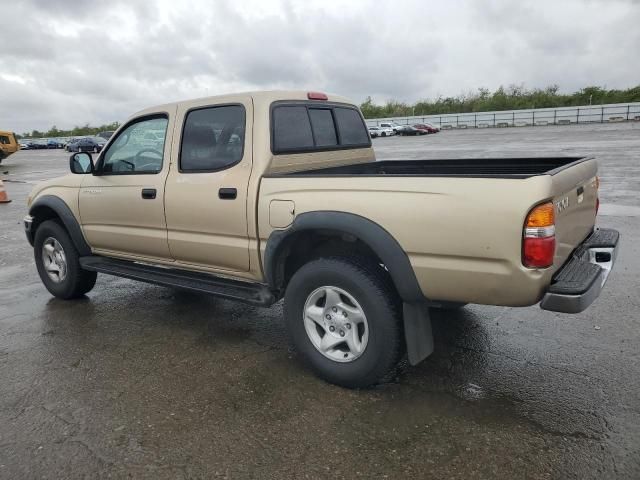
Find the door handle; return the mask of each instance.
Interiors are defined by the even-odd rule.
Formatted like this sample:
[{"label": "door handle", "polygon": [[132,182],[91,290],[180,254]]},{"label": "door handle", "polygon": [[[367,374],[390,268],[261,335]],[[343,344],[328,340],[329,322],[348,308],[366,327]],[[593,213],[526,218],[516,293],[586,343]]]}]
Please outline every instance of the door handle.
[{"label": "door handle", "polygon": [[236,199],[237,195],[237,189],[235,188],[220,188],[219,191],[219,198],[222,199]]},{"label": "door handle", "polygon": [[142,198],[145,199],[154,199],[156,198],[156,194],[157,192],[155,188],[143,188],[142,191]]}]

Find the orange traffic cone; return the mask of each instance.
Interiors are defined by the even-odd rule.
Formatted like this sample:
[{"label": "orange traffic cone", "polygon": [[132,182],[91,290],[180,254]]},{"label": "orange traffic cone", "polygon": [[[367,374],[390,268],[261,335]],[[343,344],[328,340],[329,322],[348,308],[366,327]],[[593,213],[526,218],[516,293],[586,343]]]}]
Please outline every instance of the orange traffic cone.
[{"label": "orange traffic cone", "polygon": [[0,203],[8,203],[12,201],[9,199],[3,184],[3,182],[0,178]]}]

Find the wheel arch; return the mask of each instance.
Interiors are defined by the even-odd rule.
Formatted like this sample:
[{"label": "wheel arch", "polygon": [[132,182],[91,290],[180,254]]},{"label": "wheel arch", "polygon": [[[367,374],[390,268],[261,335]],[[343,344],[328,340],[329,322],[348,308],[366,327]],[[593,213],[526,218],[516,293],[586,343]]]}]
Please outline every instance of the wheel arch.
[{"label": "wheel arch", "polygon": [[398,242],[390,233],[377,223],[358,215],[344,212],[332,211],[313,211],[298,215],[291,226],[286,229],[273,231],[267,241],[264,259],[265,277],[271,288],[276,291],[280,291],[284,285],[285,279],[283,270],[286,261],[302,233],[312,234],[326,232],[339,235],[348,236],[361,242],[377,256],[387,270],[399,295],[404,302],[420,302],[425,300],[408,257]]},{"label": "wheel arch", "polygon": [[28,238],[32,246],[36,230],[41,223],[47,220],[54,219],[58,219],[63,225],[69,234],[80,256],[84,256],[91,255],[91,249],[85,239],[78,221],[69,206],[61,198],[51,195],[44,195],[36,200],[30,208],[29,215],[34,218]]}]

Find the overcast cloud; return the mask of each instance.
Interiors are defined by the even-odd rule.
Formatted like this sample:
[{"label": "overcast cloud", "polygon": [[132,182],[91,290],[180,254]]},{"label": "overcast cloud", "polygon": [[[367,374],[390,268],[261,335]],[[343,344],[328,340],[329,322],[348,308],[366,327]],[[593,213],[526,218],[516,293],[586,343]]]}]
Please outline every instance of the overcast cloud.
[{"label": "overcast cloud", "polygon": [[245,90],[289,88],[327,91],[346,95],[359,102],[369,95],[378,101],[393,99],[408,101],[462,93],[476,88],[523,83],[530,88],[558,84],[564,92],[590,85],[604,85],[610,88],[626,88],[640,83],[640,2],[632,0],[438,1],[414,0],[380,1],[244,1],[26,0],[0,0],[0,128],[22,132],[33,129],[68,128],[86,123],[99,124],[122,120],[141,108],[170,101]]}]

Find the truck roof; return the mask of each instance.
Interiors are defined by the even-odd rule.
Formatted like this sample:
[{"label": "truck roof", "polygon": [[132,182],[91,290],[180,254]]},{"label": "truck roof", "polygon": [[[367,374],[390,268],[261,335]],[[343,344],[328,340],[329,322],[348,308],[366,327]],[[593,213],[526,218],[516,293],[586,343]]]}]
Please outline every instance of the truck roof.
[{"label": "truck roof", "polygon": [[[148,113],[157,112],[166,109],[174,108],[182,103],[189,102],[196,100],[210,100],[212,104],[231,103],[241,98],[251,97],[256,107],[260,104],[270,104],[276,101],[285,100],[308,100],[309,90],[274,90],[272,91],[251,91],[229,94],[189,99],[158,105],[141,110],[132,115],[133,118]],[[348,98],[333,94],[327,93],[327,101],[341,103],[354,104]]]}]

